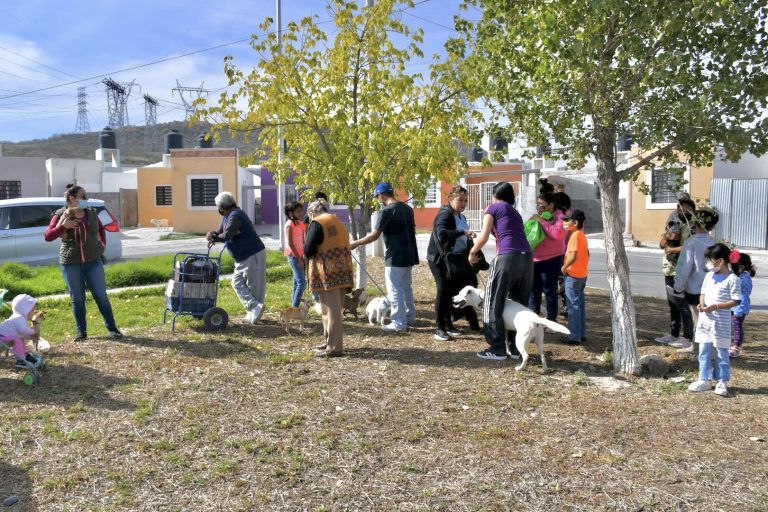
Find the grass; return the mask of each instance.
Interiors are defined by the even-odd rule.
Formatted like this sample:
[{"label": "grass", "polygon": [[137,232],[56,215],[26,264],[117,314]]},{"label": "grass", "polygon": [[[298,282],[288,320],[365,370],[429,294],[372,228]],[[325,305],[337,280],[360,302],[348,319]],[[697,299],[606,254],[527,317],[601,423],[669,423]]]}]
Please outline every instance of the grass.
[{"label": "grass", "polygon": [[[310,355],[323,334],[319,319],[311,312],[304,333],[285,336],[276,317],[289,300],[290,279],[269,279],[266,319],[256,327],[238,322],[242,309],[227,283],[222,284],[220,303],[234,319],[227,329],[212,334],[201,330],[201,322],[184,316],[173,333],[162,323],[163,291],[150,289],[113,294],[112,304],[127,335],[122,341],[107,340],[93,304],[88,305],[94,338],[79,344],[65,341],[73,322],[66,301],[45,300],[45,334],[54,346],[48,357],[50,368],[37,387],[25,387],[7,362],[0,359],[0,400],[5,401],[0,428],[6,435],[0,447],[0,496],[19,495],[21,510],[289,510],[764,510],[768,508],[768,469],[761,443],[748,440],[768,433],[768,345],[765,313],[753,313],[745,324],[747,342],[743,356],[733,363],[732,399],[686,392],[686,383],[636,377],[612,392],[599,386],[599,377],[611,379],[607,364],[596,359],[609,347],[611,335],[607,293],[587,290],[589,342],[577,348],[546,338],[549,372],[542,375],[535,347],[527,371],[515,372],[513,363],[480,361],[472,353],[485,345],[481,337],[473,334],[449,343],[433,340],[433,282],[425,264],[414,271],[418,326],[407,336],[387,336],[365,322],[345,321],[345,358],[318,360]],[[660,353],[671,363],[673,375],[694,378],[696,362],[652,341],[667,306],[665,300],[637,297],[640,353]],[[370,270],[377,279],[383,272],[380,260],[373,260]]]},{"label": "grass", "polygon": [[200,238],[205,236],[205,233],[195,233],[173,232],[165,234],[159,236],[158,241],[173,241],[191,239]]}]

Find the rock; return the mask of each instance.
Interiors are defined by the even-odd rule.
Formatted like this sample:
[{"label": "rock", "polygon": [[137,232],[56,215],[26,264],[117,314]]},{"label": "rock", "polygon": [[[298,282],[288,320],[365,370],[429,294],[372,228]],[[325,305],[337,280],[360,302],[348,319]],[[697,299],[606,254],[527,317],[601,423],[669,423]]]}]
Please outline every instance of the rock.
[{"label": "rock", "polygon": [[644,371],[654,376],[662,377],[668,373],[670,369],[669,364],[664,359],[664,358],[656,354],[649,354],[641,357],[639,362]]},{"label": "rock", "polygon": [[17,503],[18,501],[18,497],[14,495],[10,495],[12,496],[9,496],[3,500],[3,505],[7,507],[9,507]]}]

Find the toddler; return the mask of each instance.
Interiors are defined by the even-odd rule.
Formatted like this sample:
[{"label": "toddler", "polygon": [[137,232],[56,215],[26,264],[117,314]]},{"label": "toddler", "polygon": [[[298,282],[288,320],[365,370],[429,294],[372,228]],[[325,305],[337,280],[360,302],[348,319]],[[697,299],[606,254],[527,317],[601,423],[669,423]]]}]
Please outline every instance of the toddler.
[{"label": "toddler", "polygon": [[752,278],[756,273],[756,267],[752,264],[751,257],[747,254],[732,250],[730,257],[731,267],[733,272],[739,277],[741,284],[741,302],[731,309],[732,338],[730,352],[730,357],[735,358],[740,356],[743,339],[743,323],[747,315],[750,311],[750,297],[752,289]]},{"label": "toddler", "polygon": [[36,299],[26,294],[20,294],[15,297],[12,302],[12,308],[13,314],[6,320],[0,324],[0,341],[11,347],[17,359],[17,367],[26,368],[25,360],[32,363],[36,363],[36,358],[26,351],[25,341],[39,335],[39,327],[36,323],[34,328],[28,325],[35,313],[36,303]]},{"label": "toddler", "polygon": [[[727,246],[720,242],[704,250],[704,255],[708,271],[702,284],[698,308],[699,314],[695,331],[695,340],[699,347],[698,359],[699,363],[699,378],[688,387],[689,391],[698,392],[712,390],[712,379],[718,380],[714,392],[721,396],[728,396],[728,383],[730,379],[730,370],[729,349],[731,338],[731,328],[730,309],[741,302],[741,283],[738,277],[731,272],[728,265],[731,252]],[[715,366],[712,365],[712,351],[715,351]]]}]

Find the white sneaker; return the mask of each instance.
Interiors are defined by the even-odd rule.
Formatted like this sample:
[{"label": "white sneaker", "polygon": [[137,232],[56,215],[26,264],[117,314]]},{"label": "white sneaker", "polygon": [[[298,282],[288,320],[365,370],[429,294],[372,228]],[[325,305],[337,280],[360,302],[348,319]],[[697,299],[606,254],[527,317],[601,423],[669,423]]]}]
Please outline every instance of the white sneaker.
[{"label": "white sneaker", "polygon": [[243,318],[243,322],[247,324],[254,324],[256,321],[255,317],[253,313],[253,312],[250,311],[246,313],[246,314]]},{"label": "white sneaker", "polygon": [[689,385],[688,390],[694,392],[698,392],[709,391],[713,388],[710,380],[706,380],[698,379]]},{"label": "white sneaker", "polygon": [[668,343],[670,347],[681,349],[691,348],[691,342],[687,339],[683,337],[678,337]]},{"label": "white sneaker", "polygon": [[257,304],[256,306],[252,308],[251,312],[253,316],[253,320],[252,323],[259,321],[263,313],[264,308],[264,304]]},{"label": "white sneaker", "polygon": [[655,342],[662,344],[669,344],[677,339],[677,338],[669,334],[662,337],[655,338]]},{"label": "white sneaker", "polygon": [[717,384],[714,391],[717,395],[725,397],[729,396],[729,392],[727,384],[725,381],[720,380]]},{"label": "white sneaker", "polygon": [[407,332],[407,327],[403,329],[399,329],[392,323],[388,323],[390,324],[387,324],[382,327],[382,331],[386,332],[387,333],[403,333]]}]

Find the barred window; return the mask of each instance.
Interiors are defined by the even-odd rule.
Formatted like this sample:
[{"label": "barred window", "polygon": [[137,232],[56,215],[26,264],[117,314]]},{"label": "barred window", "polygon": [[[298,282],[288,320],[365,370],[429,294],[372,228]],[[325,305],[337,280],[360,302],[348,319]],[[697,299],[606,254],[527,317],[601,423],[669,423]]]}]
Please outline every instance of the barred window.
[{"label": "barred window", "polygon": [[162,186],[155,186],[155,202],[156,206],[172,206],[172,187],[164,185]]},{"label": "barred window", "polygon": [[12,181],[4,180],[0,182],[0,200],[8,199],[12,199],[21,197],[21,181]]},{"label": "barred window", "polygon": [[679,187],[679,174],[658,169],[653,169],[651,179],[651,203],[677,203],[675,192]]},{"label": "barred window", "polygon": [[214,179],[207,178],[203,179],[190,179],[191,202],[191,206],[196,207],[208,207],[215,206],[215,198],[219,191],[219,180],[215,178]]}]

